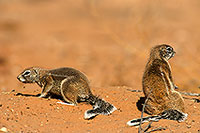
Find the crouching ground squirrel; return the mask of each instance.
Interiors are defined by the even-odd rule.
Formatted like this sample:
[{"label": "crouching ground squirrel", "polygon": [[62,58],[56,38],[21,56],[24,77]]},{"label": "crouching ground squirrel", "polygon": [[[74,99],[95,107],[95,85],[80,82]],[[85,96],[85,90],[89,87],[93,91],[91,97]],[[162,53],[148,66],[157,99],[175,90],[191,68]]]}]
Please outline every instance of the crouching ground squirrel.
[{"label": "crouching ground squirrel", "polygon": [[36,83],[43,89],[42,92],[39,97],[43,98],[47,96],[47,94],[50,95],[55,95],[62,96],[63,100],[68,103],[70,104],[77,105],[78,101],[82,102],[86,102],[92,105],[94,109],[88,110],[86,111],[84,117],[85,119],[89,119],[94,117],[99,114],[108,115],[117,109],[113,106],[113,105],[103,100],[98,97],[93,95],[90,89],[89,82],[87,78],[84,74],[77,70],[72,68],[60,68],[51,70],[43,69],[35,67],[31,67],[26,69],[16,78],[23,83]]},{"label": "crouching ground squirrel", "polygon": [[[172,77],[171,69],[170,65],[168,61],[171,58],[175,55],[175,52],[171,46],[164,44],[153,47],[150,53],[150,57],[147,64],[144,72],[142,84],[143,86],[143,91],[146,99],[147,99],[145,108],[145,112],[153,116],[144,117],[142,120],[142,124],[144,122],[153,121],[157,121],[161,119],[166,119],[175,120],[180,122],[185,120],[187,118],[187,114],[183,112],[185,112],[184,105],[184,101],[180,93],[174,90],[175,86]],[[131,126],[139,125],[141,119],[134,119],[130,121],[127,124]]]}]

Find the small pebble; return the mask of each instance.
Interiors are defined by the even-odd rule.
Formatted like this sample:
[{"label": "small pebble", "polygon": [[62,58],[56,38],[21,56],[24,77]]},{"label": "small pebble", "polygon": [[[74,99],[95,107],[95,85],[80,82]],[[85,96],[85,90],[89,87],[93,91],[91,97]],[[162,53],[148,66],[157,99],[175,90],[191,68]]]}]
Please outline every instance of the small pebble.
[{"label": "small pebble", "polygon": [[0,131],[4,132],[8,132],[7,128],[3,127],[0,129]]},{"label": "small pebble", "polygon": [[187,125],[187,128],[191,128],[191,125]]},{"label": "small pebble", "polygon": [[14,88],[12,91],[11,89],[11,92],[15,92]]}]

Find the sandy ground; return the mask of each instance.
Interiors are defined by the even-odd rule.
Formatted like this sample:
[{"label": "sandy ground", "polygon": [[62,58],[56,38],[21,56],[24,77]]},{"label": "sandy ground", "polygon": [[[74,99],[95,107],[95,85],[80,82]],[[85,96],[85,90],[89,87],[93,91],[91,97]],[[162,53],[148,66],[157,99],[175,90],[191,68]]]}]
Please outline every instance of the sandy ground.
[{"label": "sandy ground", "polygon": [[[76,0],[76,2],[72,0],[19,0],[21,1],[13,0],[9,1],[3,0],[0,3],[0,111],[0,129],[4,127],[11,132],[118,132],[136,132],[138,128],[126,126],[126,122],[134,118],[140,117],[141,113],[136,107],[136,103],[143,94],[140,92],[136,93],[128,91],[127,89],[135,89],[142,90],[141,82],[143,71],[149,55],[149,51],[151,47],[157,44],[166,43],[172,45],[177,53],[170,61],[174,80],[180,91],[187,92],[200,93],[200,70],[200,58],[199,54],[200,46],[200,20],[199,16],[200,8],[200,4],[199,0],[187,1],[188,0],[166,1],[156,1],[151,0],[144,2],[137,0],[132,1],[128,0],[121,1],[117,0],[106,1]],[[17,81],[16,77],[23,69],[32,66],[38,66],[51,69],[61,67],[73,67],[82,71],[87,75],[91,83],[91,88],[93,92],[116,106],[119,109],[109,116],[98,116],[94,119],[88,121],[83,119],[83,113],[92,106],[82,103],[75,107],[57,104],[58,99],[40,99],[28,95],[35,95],[40,93],[41,89],[36,85],[25,85]],[[198,132],[200,129],[200,104],[188,99],[185,99],[186,112],[189,114],[187,122],[179,123],[172,121],[163,120],[152,124],[152,129],[162,126],[166,128],[165,132]],[[17,93],[28,94],[27,96],[16,95]]]},{"label": "sandy ground", "polygon": [[[60,100],[54,99],[42,99],[34,97],[16,96],[15,95],[18,91],[13,92],[9,93],[1,93],[1,121],[0,126],[5,127],[10,131],[19,132],[17,131],[24,132],[137,132],[138,128],[134,127],[128,127],[125,123],[132,119],[140,117],[141,113],[136,106],[137,101],[142,95],[141,91],[137,93],[128,91],[126,87],[115,87],[111,88],[92,88],[94,93],[102,96],[106,101],[111,102],[119,109],[109,116],[100,115],[95,118],[91,120],[84,120],[83,117],[85,111],[92,108],[90,107],[92,106],[82,103],[75,107],[71,106],[63,105],[56,103]],[[200,104],[189,100],[185,100],[186,107],[186,111],[189,115],[188,119],[184,122],[180,123],[173,121],[165,120],[161,120],[152,124],[152,129],[162,127],[166,128],[165,132],[197,132],[200,128],[199,129],[200,121],[200,111],[199,113]],[[34,91],[27,91],[28,87],[18,92],[25,94],[36,94],[40,93],[39,89]],[[147,125],[143,125],[144,128]]]}]

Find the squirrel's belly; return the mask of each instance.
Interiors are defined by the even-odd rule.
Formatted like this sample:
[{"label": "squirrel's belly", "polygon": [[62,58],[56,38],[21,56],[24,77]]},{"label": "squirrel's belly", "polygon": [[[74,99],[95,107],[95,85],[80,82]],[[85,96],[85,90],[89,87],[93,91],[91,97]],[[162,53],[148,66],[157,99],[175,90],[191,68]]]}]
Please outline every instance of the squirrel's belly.
[{"label": "squirrel's belly", "polygon": [[58,87],[53,87],[50,91],[50,93],[57,95],[59,95],[60,97],[61,93],[61,89]]}]

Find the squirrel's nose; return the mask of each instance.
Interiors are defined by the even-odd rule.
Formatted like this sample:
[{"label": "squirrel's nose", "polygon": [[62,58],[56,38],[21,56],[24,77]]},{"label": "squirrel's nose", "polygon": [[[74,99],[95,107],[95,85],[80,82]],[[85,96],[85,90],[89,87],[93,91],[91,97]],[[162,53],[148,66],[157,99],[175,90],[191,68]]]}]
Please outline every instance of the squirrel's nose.
[{"label": "squirrel's nose", "polygon": [[17,76],[17,79],[20,80],[20,76]]},{"label": "squirrel's nose", "polygon": [[24,82],[24,77],[21,75],[20,74],[17,78],[19,81]]}]

